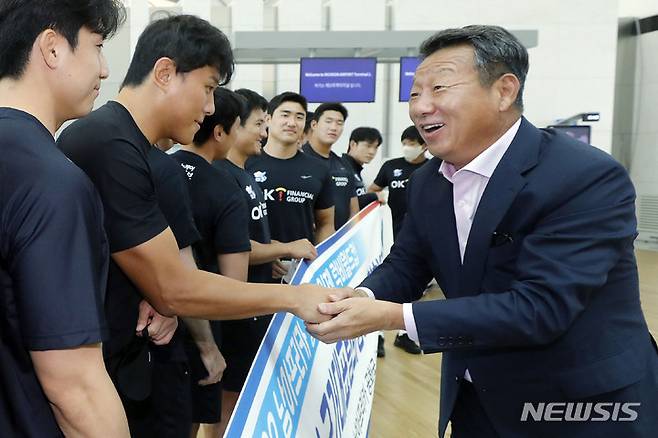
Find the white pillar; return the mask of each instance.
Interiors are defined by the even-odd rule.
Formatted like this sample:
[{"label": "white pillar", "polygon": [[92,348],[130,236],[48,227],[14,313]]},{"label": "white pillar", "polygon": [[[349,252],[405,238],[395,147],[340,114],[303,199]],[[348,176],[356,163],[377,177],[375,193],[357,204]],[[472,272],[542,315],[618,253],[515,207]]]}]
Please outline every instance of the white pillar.
[{"label": "white pillar", "polygon": [[148,0],[130,0],[128,5],[129,9],[130,43],[130,55],[132,59],[139,37],[150,21],[150,13]]}]

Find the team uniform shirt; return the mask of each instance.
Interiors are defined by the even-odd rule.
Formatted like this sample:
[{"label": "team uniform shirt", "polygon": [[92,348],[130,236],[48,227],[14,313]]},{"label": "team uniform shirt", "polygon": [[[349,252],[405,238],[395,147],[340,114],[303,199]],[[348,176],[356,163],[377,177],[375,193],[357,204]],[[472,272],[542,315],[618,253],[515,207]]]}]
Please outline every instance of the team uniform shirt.
[{"label": "team uniform shirt", "polygon": [[[224,334],[222,341],[222,352],[228,364],[222,378],[223,387],[229,391],[237,392],[241,391],[252,363],[269,325],[271,315],[235,320],[222,321],[222,330]],[[248,206],[249,236],[251,240],[265,244],[271,243],[270,233],[266,203],[262,191],[250,173],[228,160],[217,160],[213,165],[231,174],[242,191],[243,196]],[[267,283],[272,282],[272,263],[266,263],[258,265],[250,265],[248,281],[258,283]]]},{"label": "team uniform shirt", "polygon": [[247,207],[242,195],[241,191],[230,174],[220,169],[215,168],[202,157],[192,152],[181,150],[171,155],[182,167],[188,179],[188,187],[192,202],[192,208],[194,219],[201,236],[201,240],[193,246],[195,257],[200,269],[211,272],[219,273],[218,262],[217,258],[218,254],[227,254],[251,251],[248,223],[245,219],[247,215]]},{"label": "team uniform shirt", "polygon": [[[162,233],[169,225],[160,208],[154,177],[148,157],[149,152],[153,147],[141,131],[128,111],[118,102],[110,101],[84,118],[72,123],[59,137],[58,144],[65,154],[89,176],[99,192],[103,203],[105,215],[105,226],[111,254],[136,247]],[[109,342],[104,343],[104,353],[110,374],[114,379],[116,360],[129,345],[136,341],[135,331],[142,294],[112,259],[110,265],[105,309],[111,336]]]},{"label": "team uniform shirt", "polygon": [[403,158],[397,158],[385,162],[382,166],[374,181],[376,185],[383,188],[388,187],[389,192],[388,203],[392,213],[392,217],[393,233],[395,238],[401,227],[402,221],[406,212],[406,185],[411,174],[417,169],[425,164],[426,160],[418,164],[411,164]]},{"label": "team uniform shirt", "polygon": [[358,198],[359,205],[359,209],[361,209],[373,202],[378,200],[376,193],[368,193],[361,175],[363,168],[361,164],[356,161],[353,157],[348,154],[343,154],[342,158],[345,164],[352,170],[354,177],[354,182],[355,194]]},{"label": "team uniform shirt", "polygon": [[290,159],[280,159],[270,156],[264,150],[260,156],[250,158],[246,164],[246,169],[253,174],[255,180],[262,188],[268,212],[268,218],[272,239],[286,243],[304,238],[314,243],[315,211],[329,208],[334,205],[333,196],[333,183],[327,166],[318,160],[299,151]]},{"label": "team uniform shirt", "polygon": [[109,254],[103,226],[103,210],[98,194],[90,180],[57,149],[52,135],[34,116],[18,110],[0,107],[0,437],[63,437],[35,373],[28,351],[63,350],[104,341],[108,335],[103,310]]},{"label": "team uniform shirt", "polygon": [[[213,166],[197,153],[181,150],[173,154],[174,159],[183,167],[188,179],[188,187],[191,195],[194,218],[203,239],[193,248],[199,268],[210,272],[219,273],[218,255],[245,252],[250,251],[249,226],[247,205],[243,197],[241,188],[236,184],[233,176],[224,170]],[[202,423],[214,423],[220,421],[221,409],[220,385],[226,386],[226,374],[234,371],[229,368],[235,368],[224,346],[241,333],[223,330],[224,321],[210,321],[211,327],[216,342],[219,346],[227,362],[227,368],[221,383],[200,387],[196,382],[207,375],[197,349],[189,345],[188,354],[192,363],[192,391],[194,402],[194,421]]]},{"label": "team uniform shirt", "polygon": [[[213,166],[222,169],[232,175],[235,181],[242,191],[243,197],[247,204],[249,220],[249,238],[254,241],[264,244],[271,244],[271,239],[267,207],[263,193],[251,174],[228,160],[218,160],[213,163]],[[265,283],[270,281],[272,273],[272,266],[270,262],[258,265],[250,265],[248,282]]]},{"label": "team uniform shirt", "polygon": [[[148,152],[147,157],[151,168],[159,206],[177,242],[179,249],[191,246],[200,240],[200,236],[194,221],[190,197],[185,174],[178,162],[164,152],[153,146]],[[187,360],[182,342],[185,335],[185,325],[180,321],[174,336],[168,344],[163,346],[149,345],[156,359],[164,361],[173,361],[182,362]]]},{"label": "team uniform shirt", "polygon": [[333,183],[334,203],[334,228],[338,229],[350,219],[350,203],[356,190],[354,179],[354,172],[333,151],[329,151],[329,158],[324,157],[316,152],[309,142],[302,146],[302,151],[312,157],[316,158],[327,166]]},{"label": "team uniform shirt", "polygon": [[350,219],[350,206],[351,198],[355,196],[355,186],[354,175],[351,170],[338,155],[331,151],[328,158],[321,155],[316,152],[309,143],[305,143],[302,148],[303,152],[319,160],[328,167],[333,185],[334,207],[335,207],[334,216],[335,229],[337,230]]}]

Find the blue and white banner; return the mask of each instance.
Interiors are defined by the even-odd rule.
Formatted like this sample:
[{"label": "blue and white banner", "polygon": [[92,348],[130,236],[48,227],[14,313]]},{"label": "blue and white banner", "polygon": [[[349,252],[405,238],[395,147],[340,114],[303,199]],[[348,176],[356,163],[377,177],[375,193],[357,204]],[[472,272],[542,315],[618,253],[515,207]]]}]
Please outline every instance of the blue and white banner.
[{"label": "blue and white banner", "polygon": [[[288,313],[279,313],[274,316],[253,364],[224,437],[231,438],[251,437],[264,438],[286,437],[347,438],[367,437],[375,383],[377,334],[372,334],[348,341],[343,341],[328,346],[308,335],[302,320]],[[383,235],[381,207],[375,202],[365,208],[329,238],[318,246],[318,257],[312,262],[302,261],[292,278],[291,284],[313,283],[333,287],[356,286],[383,260]]]}]

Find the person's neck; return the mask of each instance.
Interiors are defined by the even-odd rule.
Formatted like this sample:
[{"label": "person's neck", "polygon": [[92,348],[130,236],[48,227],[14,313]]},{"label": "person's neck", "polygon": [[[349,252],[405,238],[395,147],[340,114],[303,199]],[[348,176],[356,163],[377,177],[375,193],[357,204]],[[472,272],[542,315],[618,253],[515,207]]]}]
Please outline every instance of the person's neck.
[{"label": "person's neck", "polygon": [[193,145],[185,145],[181,146],[181,150],[196,154],[204,159],[210,164],[215,159],[215,155],[211,144],[207,143],[200,147]]},{"label": "person's neck", "polygon": [[124,87],[117,96],[116,101],[126,108],[134,120],[138,128],[151,144],[166,136],[161,132],[160,124],[157,122],[160,120],[154,107],[152,100],[144,95],[149,92],[142,86],[136,87]]},{"label": "person's neck", "polygon": [[347,153],[346,156],[350,158],[358,167],[363,168],[364,164],[364,163],[361,162],[355,157],[349,153]]},{"label": "person's neck", "polygon": [[245,164],[249,157],[238,150],[234,148],[231,148],[228,153],[226,159],[237,166],[243,169],[245,168]]},{"label": "person's neck", "polygon": [[410,162],[410,164],[418,164],[423,163],[427,159],[425,156],[425,151],[423,151],[418,157]]},{"label": "person's neck", "polygon": [[329,158],[331,150],[332,144],[326,144],[318,140],[317,138],[312,137],[309,139],[309,143],[314,151],[318,154],[326,158]]},{"label": "person's neck", "polygon": [[60,120],[57,114],[56,105],[50,93],[42,86],[37,82],[27,79],[27,74],[24,74],[24,78],[18,81],[10,79],[6,79],[0,80],[0,107],[6,107],[22,111],[31,115],[37,119],[50,133],[54,137],[56,132],[65,120]]},{"label": "person's neck", "polygon": [[511,111],[507,114],[502,115],[500,120],[496,126],[490,131],[492,132],[483,143],[469,152],[471,152],[465,157],[454,161],[456,162],[449,161],[455,168],[457,170],[461,169],[472,161],[487,149],[495,144],[519,119],[523,115],[519,112],[515,111]]},{"label": "person's neck", "polygon": [[280,159],[288,159],[294,157],[298,151],[296,142],[288,144],[281,143],[281,142],[270,137],[265,145],[264,150],[267,154],[273,157]]}]

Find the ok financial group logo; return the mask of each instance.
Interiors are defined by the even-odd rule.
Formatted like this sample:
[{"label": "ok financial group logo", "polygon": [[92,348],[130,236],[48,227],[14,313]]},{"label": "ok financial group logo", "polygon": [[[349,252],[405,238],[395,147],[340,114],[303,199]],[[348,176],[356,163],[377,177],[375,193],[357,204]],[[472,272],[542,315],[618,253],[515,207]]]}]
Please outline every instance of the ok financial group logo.
[{"label": "ok financial group logo", "polygon": [[290,190],[283,187],[278,187],[275,189],[263,189],[265,199],[266,201],[281,202],[295,203],[300,204],[304,204],[307,199],[312,200],[314,199],[314,194],[304,191],[294,190]]},{"label": "ok financial group logo", "polygon": [[569,402],[531,403],[525,402],[523,408],[520,421],[525,422],[531,421],[536,422],[583,422],[587,421],[600,422],[608,421],[621,422],[628,422],[635,421],[638,417],[638,409],[641,403],[636,403],[628,402],[624,403],[618,402]]}]

